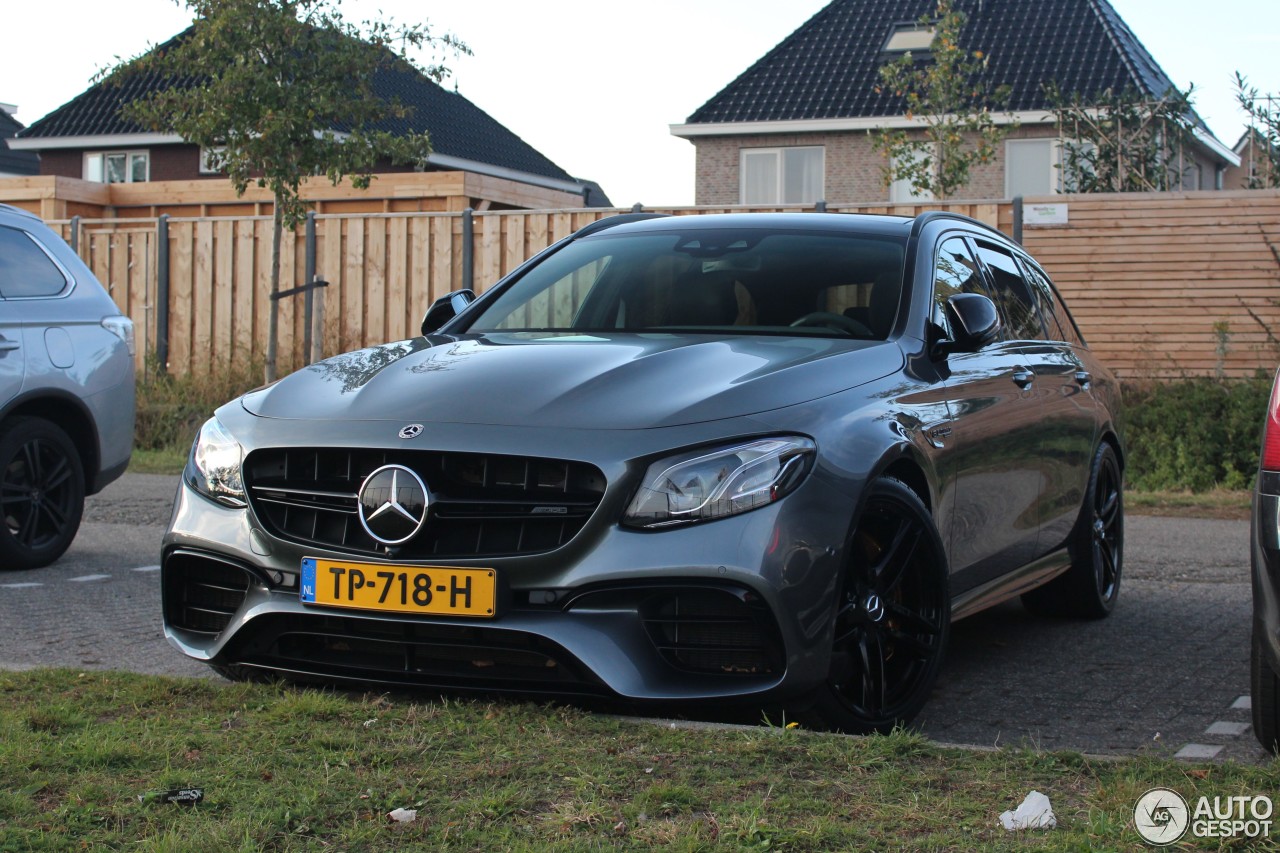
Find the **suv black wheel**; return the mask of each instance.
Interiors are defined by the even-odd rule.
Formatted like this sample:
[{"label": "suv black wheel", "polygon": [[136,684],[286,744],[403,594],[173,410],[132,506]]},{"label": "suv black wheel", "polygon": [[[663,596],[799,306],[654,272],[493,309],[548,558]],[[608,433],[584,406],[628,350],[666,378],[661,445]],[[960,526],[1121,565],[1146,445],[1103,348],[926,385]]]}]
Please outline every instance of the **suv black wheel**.
[{"label": "suv black wheel", "polygon": [[1280,754],[1280,675],[1270,667],[1266,659],[1259,627],[1255,622],[1252,634],[1251,653],[1251,710],[1255,735],[1263,747],[1274,753]]},{"label": "suv black wheel", "polygon": [[31,569],[45,566],[59,558],[67,549],[76,535],[83,512],[85,488],[81,459],[67,434],[57,425],[41,418],[18,417],[0,427],[0,514],[4,518],[0,528],[0,568]]},{"label": "suv black wheel", "polygon": [[1049,615],[1090,618],[1104,618],[1114,609],[1119,593],[1123,560],[1123,478],[1114,449],[1104,442],[1095,453],[1084,503],[1069,544],[1071,567],[1051,582],[1022,596],[1023,603],[1032,612]]},{"label": "suv black wheel", "polygon": [[819,690],[813,709],[827,727],[851,733],[887,732],[912,720],[926,702],[937,675],[949,635],[950,605],[947,565],[943,546],[927,508],[913,491],[898,480],[886,478],[872,483],[866,504],[850,538],[847,564],[835,620],[830,672],[826,683]]}]

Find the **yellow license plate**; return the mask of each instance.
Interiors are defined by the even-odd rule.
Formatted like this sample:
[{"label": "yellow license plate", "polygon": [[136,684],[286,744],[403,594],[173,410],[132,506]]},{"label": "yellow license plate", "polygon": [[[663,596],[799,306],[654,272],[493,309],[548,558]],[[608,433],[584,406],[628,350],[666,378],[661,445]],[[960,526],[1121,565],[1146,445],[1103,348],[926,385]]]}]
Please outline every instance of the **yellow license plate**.
[{"label": "yellow license plate", "polygon": [[304,603],[376,611],[490,618],[495,614],[496,591],[496,572],[491,569],[473,569],[437,566],[410,566],[366,563],[304,558],[301,565],[300,598]]}]

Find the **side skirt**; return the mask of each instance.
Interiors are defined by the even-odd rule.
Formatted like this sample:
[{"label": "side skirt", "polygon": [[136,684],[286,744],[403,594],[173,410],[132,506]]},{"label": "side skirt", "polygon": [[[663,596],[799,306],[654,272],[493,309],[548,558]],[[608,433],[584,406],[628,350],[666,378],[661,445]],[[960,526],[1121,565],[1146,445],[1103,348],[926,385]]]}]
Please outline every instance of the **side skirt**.
[{"label": "side skirt", "polygon": [[957,621],[1029,591],[1051,580],[1069,569],[1072,562],[1067,550],[1063,548],[1037,560],[1012,573],[965,592],[952,600],[952,622]]}]

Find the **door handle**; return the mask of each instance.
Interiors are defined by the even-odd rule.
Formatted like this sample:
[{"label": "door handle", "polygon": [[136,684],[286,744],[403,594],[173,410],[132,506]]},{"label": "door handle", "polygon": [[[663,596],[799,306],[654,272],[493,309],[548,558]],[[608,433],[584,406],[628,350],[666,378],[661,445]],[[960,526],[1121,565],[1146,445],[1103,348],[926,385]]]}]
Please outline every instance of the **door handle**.
[{"label": "door handle", "polygon": [[20,348],[20,341],[12,340],[6,338],[0,337],[0,352],[12,351]]},{"label": "door handle", "polygon": [[1031,370],[1027,368],[1017,368],[1013,374],[1013,381],[1021,388],[1025,390],[1031,386],[1035,378],[1035,373]]},{"label": "door handle", "polygon": [[1088,371],[1080,370],[1075,372],[1074,376],[1076,383],[1084,389],[1088,389],[1090,386],[1092,377]]}]

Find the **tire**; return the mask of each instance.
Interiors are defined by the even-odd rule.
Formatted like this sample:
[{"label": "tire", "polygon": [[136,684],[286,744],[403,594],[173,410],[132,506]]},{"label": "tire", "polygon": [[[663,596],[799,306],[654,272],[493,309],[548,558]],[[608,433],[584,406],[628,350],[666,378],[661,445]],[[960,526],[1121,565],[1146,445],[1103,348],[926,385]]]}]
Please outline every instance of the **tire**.
[{"label": "tire", "polygon": [[928,700],[944,655],[950,629],[950,596],[945,551],[928,509],[911,489],[894,478],[874,481],[846,548],[847,560],[834,624],[830,670],[825,682],[817,691],[812,710],[819,724],[852,734],[885,733],[910,723]]},{"label": "tire", "polygon": [[18,417],[0,426],[0,545],[0,569],[32,569],[46,566],[61,557],[76,536],[83,514],[85,486],[82,464],[78,451],[65,432],[57,425],[41,418]]},{"label": "tire", "polygon": [[1268,664],[1263,647],[1260,629],[1255,621],[1252,633],[1251,652],[1251,708],[1253,727],[1258,741],[1266,749],[1280,756],[1280,675]]},{"label": "tire", "polygon": [[1068,570],[1043,586],[1024,594],[1021,599],[1027,608],[1036,614],[1094,619],[1106,617],[1112,612],[1118,600],[1123,564],[1124,517],[1123,510],[1123,478],[1115,450],[1104,442],[1095,453],[1081,512],[1068,544],[1071,565]]}]

